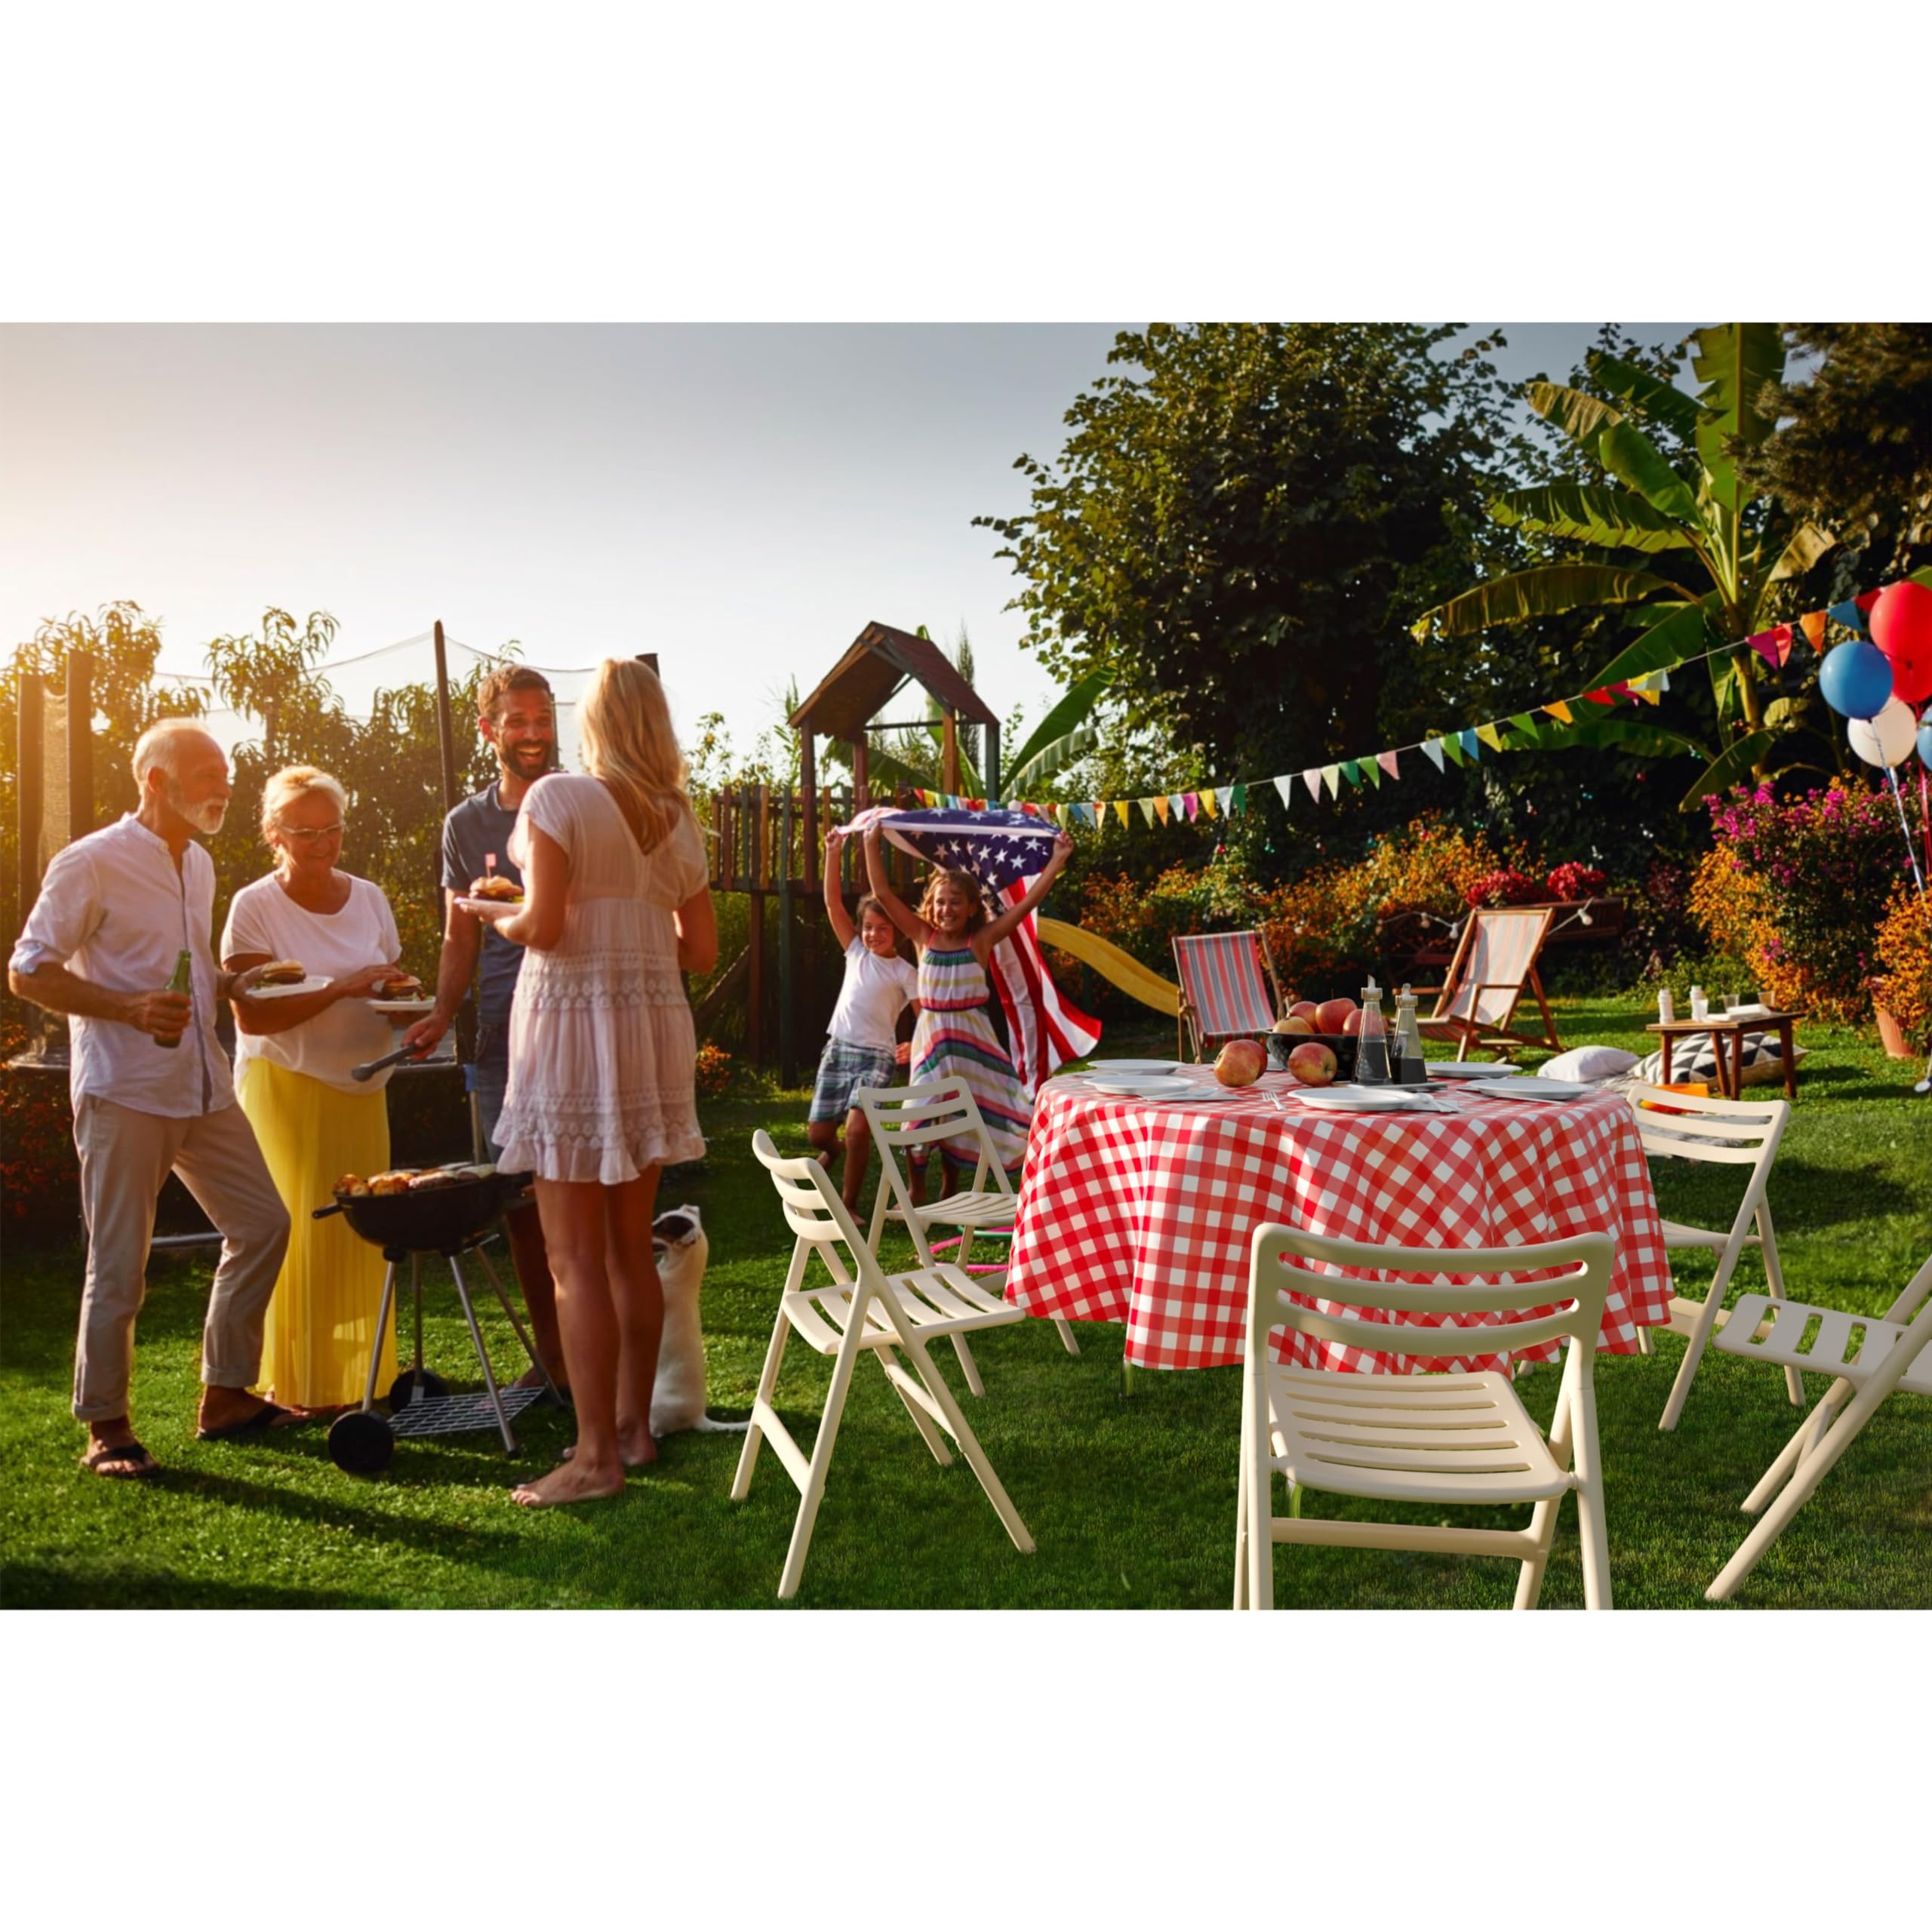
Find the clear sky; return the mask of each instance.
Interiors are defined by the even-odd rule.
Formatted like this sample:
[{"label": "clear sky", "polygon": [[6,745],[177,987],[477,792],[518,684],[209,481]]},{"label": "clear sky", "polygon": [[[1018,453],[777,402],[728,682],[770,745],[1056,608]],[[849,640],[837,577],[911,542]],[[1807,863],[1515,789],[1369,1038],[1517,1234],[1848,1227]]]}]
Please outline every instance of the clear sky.
[{"label": "clear sky", "polygon": [[[347,659],[424,632],[440,617],[451,637],[488,650],[515,638],[532,663],[577,666],[611,653],[657,650],[681,724],[720,710],[741,744],[774,720],[787,677],[809,688],[869,619],[973,638],[981,691],[1003,717],[1018,703],[1035,719],[1050,691],[1004,605],[1018,584],[973,517],[1025,506],[1016,457],[1057,454],[1067,405],[1104,368],[1112,325],[13,327],[0,332],[0,649],[29,636],[39,619],[127,597],[164,621],[165,668],[198,672],[208,636],[253,627],[265,606],[332,611],[341,625],[331,657]],[[1586,325],[1506,325],[1506,374],[1567,371],[1595,330]],[[337,686],[356,709],[372,686],[429,675],[426,646],[344,670]],[[1690,325],[1641,325],[1643,339],[1676,341]]]}]

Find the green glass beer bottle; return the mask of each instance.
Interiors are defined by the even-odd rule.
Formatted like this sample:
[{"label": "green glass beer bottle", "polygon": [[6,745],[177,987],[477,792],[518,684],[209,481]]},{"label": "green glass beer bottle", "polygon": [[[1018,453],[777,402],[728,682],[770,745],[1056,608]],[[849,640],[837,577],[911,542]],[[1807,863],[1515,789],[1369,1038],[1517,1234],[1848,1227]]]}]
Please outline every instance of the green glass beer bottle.
[{"label": "green glass beer bottle", "polygon": [[[191,953],[185,949],[179,953],[174,971],[165,990],[171,994],[192,996],[192,961]],[[155,1041],[157,1045],[170,1049],[177,1048],[180,1042],[178,1035],[174,1039]]]}]

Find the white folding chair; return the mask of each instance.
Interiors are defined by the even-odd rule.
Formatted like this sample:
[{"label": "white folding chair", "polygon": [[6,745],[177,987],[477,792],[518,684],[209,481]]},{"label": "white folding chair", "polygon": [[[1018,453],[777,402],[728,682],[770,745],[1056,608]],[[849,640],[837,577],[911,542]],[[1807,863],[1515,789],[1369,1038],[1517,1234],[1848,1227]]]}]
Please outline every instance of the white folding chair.
[{"label": "white folding chair", "polygon": [[1764,1515],[1705,1592],[1709,1601],[1727,1601],[1879,1407],[1894,1391],[1932,1396],[1932,1257],[1928,1257],[1881,1321],[1755,1294],[1741,1299],[1716,1342],[1720,1350],[1742,1358],[1780,1363],[1790,1377],[1806,1369],[1833,1375],[1831,1386],[1740,1506],[1746,1513]]},{"label": "white folding chair", "polygon": [[[959,1080],[888,1089],[857,1088],[851,1097],[864,1115],[880,1158],[881,1174],[868,1235],[868,1245],[876,1260],[881,1235],[888,1220],[905,1223],[922,1268],[936,1265],[929,1230],[935,1226],[958,1229],[958,1239],[940,1245],[956,1247],[952,1264],[964,1269],[975,1235],[1011,1237],[1017,1201],[969,1086]],[[931,1204],[915,1204],[897,1150],[940,1144],[969,1143],[976,1149],[975,1170],[969,1187]],[[954,1336],[954,1346],[970,1391],[977,1396],[986,1392],[974,1361],[963,1336]],[[1062,1317],[1054,1320],[1066,1352],[1077,1356],[1081,1352],[1069,1324]],[[997,1270],[998,1284],[1003,1289],[1005,1271]]]},{"label": "white folding chair", "polygon": [[[943,1466],[953,1461],[943,1437],[949,1435],[971,1467],[1017,1549],[1031,1554],[1035,1545],[928,1352],[927,1340],[1011,1324],[1025,1319],[1023,1312],[986,1294],[957,1266],[941,1264],[888,1277],[881,1271],[820,1163],[810,1157],[784,1159],[761,1130],[753,1136],[753,1152],[770,1174],[796,1241],[731,1494],[737,1502],[745,1499],[765,1438],[801,1492],[801,1502],[777,1595],[792,1598],[798,1587],[858,1356],[869,1351],[878,1362],[936,1460]],[[801,1451],[774,1406],[777,1380],[788,1342],[792,1334],[835,1364],[811,1456]],[[808,1287],[805,1276],[815,1256],[832,1278],[829,1284]],[[839,1255],[841,1245],[852,1259],[850,1269]]]},{"label": "white folding chair", "polygon": [[[1265,1224],[1254,1235],[1245,1353],[1234,1607],[1272,1608],[1275,1543],[1424,1550],[1515,1558],[1521,1564],[1514,1607],[1536,1607],[1562,1496],[1574,1491],[1578,1499],[1586,1607],[1609,1610],[1613,1604],[1592,1372],[1616,1243],[1608,1233],[1506,1249],[1414,1249],[1364,1244]],[[1524,1348],[1562,1336],[1570,1341],[1547,1443],[1523,1407],[1507,1374],[1495,1372],[1385,1375],[1301,1367],[1275,1361],[1269,1338],[1276,1327],[1322,1340],[1435,1358]],[[1534,1504],[1530,1524],[1521,1530],[1317,1520],[1272,1514],[1274,1473],[1302,1487],[1363,1498],[1452,1505]],[[1556,1306],[1553,1312],[1501,1325],[1399,1326],[1304,1306],[1289,1300],[1289,1291],[1367,1309],[1452,1315]],[[1309,1261],[1411,1275],[1492,1277],[1464,1286],[1334,1278],[1301,1264]],[[1552,1268],[1569,1270],[1551,1280],[1514,1286],[1512,1275]]]},{"label": "white folding chair", "polygon": [[[1749,1168],[1751,1171],[1732,1226],[1722,1232],[1663,1221],[1666,1247],[1703,1248],[1717,1255],[1712,1282],[1702,1303],[1673,1296],[1669,1331],[1687,1338],[1687,1345],[1659,1425],[1660,1430],[1675,1430],[1707,1343],[1721,1321],[1724,1299],[1737,1261],[1746,1247],[1759,1249],[1771,1296],[1783,1299],[1784,1284],[1767,1195],[1767,1179],[1791,1112],[1786,1100],[1743,1101],[1687,1095],[1646,1084],[1628,1090],[1642,1144],[1651,1157]],[[1795,1371],[1786,1371],[1787,1393],[1792,1404],[1801,1407],[1804,1396]]]}]

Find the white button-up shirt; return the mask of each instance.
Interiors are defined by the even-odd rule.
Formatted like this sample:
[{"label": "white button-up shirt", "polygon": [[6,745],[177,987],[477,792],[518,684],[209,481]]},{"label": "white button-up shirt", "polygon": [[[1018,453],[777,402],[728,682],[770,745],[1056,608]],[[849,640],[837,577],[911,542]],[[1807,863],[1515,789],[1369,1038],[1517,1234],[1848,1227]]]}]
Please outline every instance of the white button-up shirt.
[{"label": "white button-up shirt", "polygon": [[178,872],[167,843],[130,814],[115,825],[73,841],[54,856],[10,963],[23,974],[51,961],[101,987],[119,992],[157,992],[168,986],[182,950],[192,955],[193,1017],[177,1047],[168,1049],[126,1023],[70,1015],[72,1048],[69,1090],[75,1105],[90,1094],[154,1115],[183,1118],[222,1110],[234,1102],[230,1066],[216,1038],[217,970],[211,943],[215,874],[208,853],[191,840]]}]

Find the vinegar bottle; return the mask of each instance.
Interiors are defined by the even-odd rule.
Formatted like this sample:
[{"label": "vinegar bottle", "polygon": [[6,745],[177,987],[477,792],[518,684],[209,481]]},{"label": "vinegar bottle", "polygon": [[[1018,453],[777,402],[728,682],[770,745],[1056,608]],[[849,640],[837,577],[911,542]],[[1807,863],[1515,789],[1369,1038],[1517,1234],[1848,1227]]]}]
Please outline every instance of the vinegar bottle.
[{"label": "vinegar bottle", "polygon": [[1357,1059],[1356,1081],[1365,1084],[1388,1084],[1391,1079],[1389,1044],[1386,1026],[1380,1005],[1381,991],[1371,977],[1362,992]]}]

